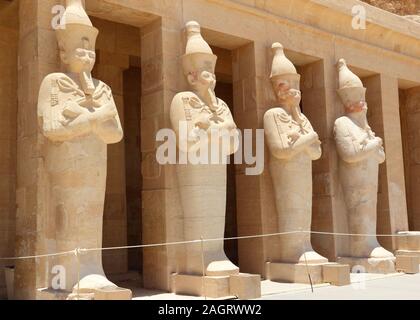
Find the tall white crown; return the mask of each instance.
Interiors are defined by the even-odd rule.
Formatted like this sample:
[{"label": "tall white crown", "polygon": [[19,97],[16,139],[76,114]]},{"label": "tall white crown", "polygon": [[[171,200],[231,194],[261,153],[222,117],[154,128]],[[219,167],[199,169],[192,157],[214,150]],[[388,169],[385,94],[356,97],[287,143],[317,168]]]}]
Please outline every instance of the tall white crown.
[{"label": "tall white crown", "polygon": [[366,88],[364,88],[363,84],[359,77],[352,72],[347,66],[345,59],[339,59],[337,66],[338,68],[339,82],[339,86],[338,93],[344,105],[347,106],[361,101],[365,101]]},{"label": "tall white crown", "polygon": [[188,75],[190,73],[196,71],[208,71],[214,74],[217,56],[213,54],[212,50],[208,44],[203,38],[201,34],[201,29],[199,24],[195,21],[190,21],[186,23],[186,27],[187,41],[185,54],[183,55],[182,59],[184,74]]},{"label": "tall white crown", "polygon": [[61,19],[63,25],[56,30],[57,39],[60,45],[69,48],[73,48],[83,46],[83,39],[87,39],[89,42],[90,49],[94,49],[96,41],[99,31],[92,24],[83,6],[82,0],[66,0],[66,9]]},{"label": "tall white crown", "polygon": [[271,48],[273,53],[273,58],[271,70],[270,79],[278,79],[278,78],[286,80],[289,82],[290,86],[297,89],[299,86],[300,76],[297,72],[295,67],[291,61],[285,56],[283,47],[279,42],[273,43]]}]

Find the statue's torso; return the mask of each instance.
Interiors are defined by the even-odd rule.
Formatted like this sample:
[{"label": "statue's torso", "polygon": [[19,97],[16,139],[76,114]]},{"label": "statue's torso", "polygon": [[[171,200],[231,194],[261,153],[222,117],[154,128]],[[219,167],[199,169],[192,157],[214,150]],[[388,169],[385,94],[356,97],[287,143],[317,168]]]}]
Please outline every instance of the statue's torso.
[{"label": "statue's torso", "polygon": [[[95,90],[92,95],[86,95],[83,91],[78,83],[70,76],[64,73],[54,73],[47,76],[44,81],[40,94],[45,101],[38,102],[38,116],[42,118],[44,131],[55,129],[60,130],[72,127],[76,121],[80,125],[88,125],[74,120],[80,120],[79,118],[83,112],[89,113],[94,117],[99,114],[98,110],[106,104],[114,104],[111,88],[100,80],[93,79]],[[92,130],[80,135],[75,134],[65,139],[59,139],[64,143],[74,141],[84,144],[84,138],[88,135],[96,135],[101,139],[101,134]]]},{"label": "statue's torso", "polygon": [[[290,158],[284,159],[279,159],[271,154],[269,165],[272,178],[274,182],[274,187],[277,200],[277,209],[281,211],[283,207],[287,208],[291,207],[298,208],[304,206],[306,209],[307,203],[311,204],[312,190],[312,159],[304,149]],[[269,146],[280,145],[281,148],[288,148],[293,147],[293,140],[290,135],[297,132],[300,136],[314,131],[307,117],[302,114],[299,115],[299,119],[296,119],[289,114],[281,107],[277,107],[267,111],[266,116],[271,122],[264,122],[268,124],[265,128],[268,132],[267,138],[271,140]]]},{"label": "statue's torso", "polygon": [[[271,126],[265,128],[269,146],[278,146],[285,149],[292,147],[293,149],[293,143],[292,134],[296,133],[300,135],[304,135],[314,131],[311,124],[305,115],[301,113],[295,118],[287,112],[281,107],[277,107],[268,110],[266,113],[266,117],[271,118]],[[311,166],[311,157],[303,150],[290,159],[282,160],[270,156],[270,161],[281,162],[285,166],[296,167]]]},{"label": "statue's torso", "polygon": [[[112,93],[110,88],[104,83],[98,80],[94,80],[96,89],[91,96],[85,94],[78,84],[69,76],[63,73],[55,73],[47,76],[43,87],[41,93],[46,101],[39,105],[38,110],[39,116],[42,116],[43,126],[43,130],[54,128],[58,130],[64,130],[72,126],[75,120],[81,115],[77,114],[82,111],[89,112],[93,114],[107,103],[113,103]],[[45,155],[46,167],[54,179],[59,180],[66,179],[67,172],[72,172],[73,176],[82,175],[89,172],[88,176],[91,176],[91,172],[95,172],[98,177],[97,184],[101,185],[105,183],[107,156],[107,145],[101,138],[100,133],[91,130],[79,135],[73,135],[65,139],[58,141],[47,139],[45,147]],[[76,108],[72,107],[68,102],[74,102],[80,107]],[[89,124],[79,123],[85,127],[89,127]]]},{"label": "statue's torso", "polygon": [[[228,106],[223,100],[217,98],[217,105],[213,110],[200,99],[195,93],[188,91],[177,94],[174,98],[171,105],[170,115],[172,126],[176,132],[177,136],[178,147],[184,152],[188,151],[180,145],[180,140],[185,138],[181,136],[180,125],[180,121],[185,121],[187,127],[187,131],[189,146],[193,145],[198,142],[198,138],[200,133],[200,129],[208,132],[209,145],[218,141],[211,140],[215,138],[209,134],[212,131],[220,131],[225,130],[230,132],[234,135],[237,135],[236,126]],[[237,150],[228,150],[227,154],[231,154]],[[219,139],[218,143],[223,142]],[[231,131],[235,129],[235,133]]]},{"label": "statue's torso", "polygon": [[[347,189],[347,193],[351,192],[360,193],[361,191],[366,192],[371,192],[376,193],[378,182],[378,173],[379,163],[376,157],[372,154],[369,156],[365,157],[359,161],[351,163],[347,162],[340,158],[339,167],[342,185]],[[356,124],[347,115],[337,119],[336,125],[341,126],[341,130],[347,134],[346,139],[336,139],[337,144],[343,144],[343,148],[358,150],[361,146],[365,145],[371,140],[375,139],[375,136],[369,126],[363,128]]]}]

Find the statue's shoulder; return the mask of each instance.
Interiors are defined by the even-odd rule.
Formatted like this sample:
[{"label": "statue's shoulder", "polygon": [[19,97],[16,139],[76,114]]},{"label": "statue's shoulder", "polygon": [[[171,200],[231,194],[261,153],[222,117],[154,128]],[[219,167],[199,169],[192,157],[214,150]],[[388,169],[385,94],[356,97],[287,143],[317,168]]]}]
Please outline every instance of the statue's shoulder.
[{"label": "statue's shoulder", "polygon": [[353,136],[355,134],[355,126],[351,119],[346,116],[343,116],[336,119],[334,125],[334,133],[335,137]]},{"label": "statue's shoulder", "polygon": [[65,91],[67,87],[69,91],[78,91],[77,86],[74,82],[69,76],[64,73],[56,73],[51,73],[45,76],[40,86],[38,98],[38,108],[43,109],[47,104],[52,107],[59,105],[59,93]]},{"label": "statue's shoulder", "polygon": [[347,116],[341,116],[335,120],[335,127],[346,127],[352,124],[351,118],[350,120]]},{"label": "statue's shoulder", "polygon": [[64,73],[51,73],[46,76],[43,80],[42,85],[41,83],[41,88],[50,88],[52,89],[54,93],[63,92],[67,93],[68,92],[77,92],[77,94],[82,95],[84,95],[83,94],[78,85],[71,77]]},{"label": "statue's shoulder", "polygon": [[193,92],[189,91],[185,91],[183,92],[177,93],[174,97],[171,104],[171,108],[193,109],[200,110],[205,106],[204,102]]},{"label": "statue's shoulder", "polygon": [[195,100],[199,101],[198,97],[192,92],[188,91],[183,91],[185,92],[180,92],[175,95],[172,100],[170,108],[170,115],[171,121],[175,121],[177,124],[179,119],[186,119],[187,121],[192,119],[193,112],[190,107],[191,99],[195,99]]},{"label": "statue's shoulder", "polygon": [[218,105],[221,107],[229,109],[229,107],[227,103],[222,99],[217,97]]},{"label": "statue's shoulder", "polygon": [[274,117],[272,116],[279,117],[285,120],[289,119],[289,115],[288,114],[283,108],[279,107],[272,107],[266,111],[264,115],[264,119],[268,119],[270,117]]},{"label": "statue's shoulder", "polygon": [[182,101],[188,101],[193,98],[200,100],[197,95],[193,92],[189,91],[183,91],[185,92],[180,92],[176,94],[175,95],[172,100],[172,104]]},{"label": "statue's shoulder", "polygon": [[42,82],[41,86],[52,86],[60,80],[70,81],[73,82],[73,81],[69,76],[64,73],[57,72],[55,73],[51,73],[45,76]]},{"label": "statue's shoulder", "polygon": [[218,109],[217,113],[220,115],[224,114],[231,115],[231,113],[230,109],[228,105],[225,101],[220,98],[217,98],[218,104]]}]

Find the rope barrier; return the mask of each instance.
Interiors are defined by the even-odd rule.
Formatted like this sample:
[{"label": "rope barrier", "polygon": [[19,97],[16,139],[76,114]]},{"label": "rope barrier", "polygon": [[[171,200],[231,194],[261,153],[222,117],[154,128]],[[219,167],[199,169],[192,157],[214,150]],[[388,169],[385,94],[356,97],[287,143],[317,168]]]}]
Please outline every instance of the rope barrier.
[{"label": "rope barrier", "polygon": [[123,249],[148,248],[152,247],[169,246],[185,244],[194,244],[207,242],[235,240],[259,238],[271,237],[285,235],[304,233],[324,235],[343,236],[377,237],[406,237],[411,235],[403,234],[367,234],[345,233],[314,231],[308,231],[301,230],[297,231],[293,231],[273,233],[265,234],[220,238],[199,239],[195,240],[181,241],[138,245],[95,248],[79,248],[69,251],[47,254],[36,255],[16,257],[6,257],[0,258],[0,261],[32,259],[67,255],[74,254],[77,250],[77,254],[81,254],[96,251],[120,250]]},{"label": "rope barrier", "polygon": [[0,258],[0,262],[2,260],[20,260],[37,258],[50,257],[66,255],[71,254],[75,254],[75,250],[77,250],[78,249],[74,249],[74,250],[56,253],[49,254],[35,255],[30,256],[14,257],[10,257]]}]

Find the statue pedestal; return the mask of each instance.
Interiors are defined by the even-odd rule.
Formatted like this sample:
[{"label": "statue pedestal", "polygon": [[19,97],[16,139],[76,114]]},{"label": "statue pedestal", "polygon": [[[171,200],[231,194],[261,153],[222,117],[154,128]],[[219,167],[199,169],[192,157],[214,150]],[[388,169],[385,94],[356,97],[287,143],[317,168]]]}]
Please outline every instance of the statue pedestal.
[{"label": "statue pedestal", "polygon": [[395,253],[396,256],[415,256],[420,258],[420,250],[397,250]]},{"label": "statue pedestal", "polygon": [[396,270],[399,272],[403,272],[409,274],[415,274],[419,273],[420,257],[420,251],[418,255],[396,255]]},{"label": "statue pedestal", "polygon": [[406,273],[414,274],[419,272],[420,254],[420,232],[412,231],[407,231],[403,232],[399,232],[398,242],[398,249],[395,254],[397,257],[397,270],[400,270]]},{"label": "statue pedestal", "polygon": [[384,258],[369,258],[347,257],[338,257],[336,262],[343,264],[349,264],[352,271],[354,273],[358,271],[366,273],[379,273],[381,274],[396,273],[395,264],[396,257]]},{"label": "statue pedestal", "polygon": [[416,256],[420,257],[420,232],[416,231],[406,231],[404,232],[400,232],[398,233],[399,237],[397,239],[398,245],[398,249],[395,254],[399,256]]},{"label": "statue pedestal", "polygon": [[[54,290],[49,288],[44,288],[40,289],[37,289],[36,296],[36,300],[67,300],[71,293],[67,291],[58,290]],[[89,298],[85,295],[81,295],[80,300],[93,300],[93,295],[92,293],[89,297]]]},{"label": "statue pedestal", "polygon": [[175,273],[171,275],[172,292],[176,294],[182,294],[196,296],[204,296],[210,298],[225,298],[235,296],[241,299],[253,299],[261,297],[261,279],[259,275],[240,273],[235,275],[221,276],[204,276],[180,274]]},{"label": "statue pedestal", "polygon": [[94,290],[80,289],[79,294],[77,294],[76,289],[71,293],[66,291],[49,289],[50,288],[38,289],[37,292],[36,299],[39,300],[132,300],[132,294],[131,290],[123,288],[118,287],[113,289],[96,289]]},{"label": "statue pedestal", "polygon": [[349,266],[344,264],[330,263],[310,264],[306,265],[305,263],[280,263],[266,262],[266,278],[271,281],[282,282],[299,283],[310,284],[308,273],[308,271],[311,277],[312,284],[331,283],[332,285],[341,286],[350,284],[350,270]]}]

